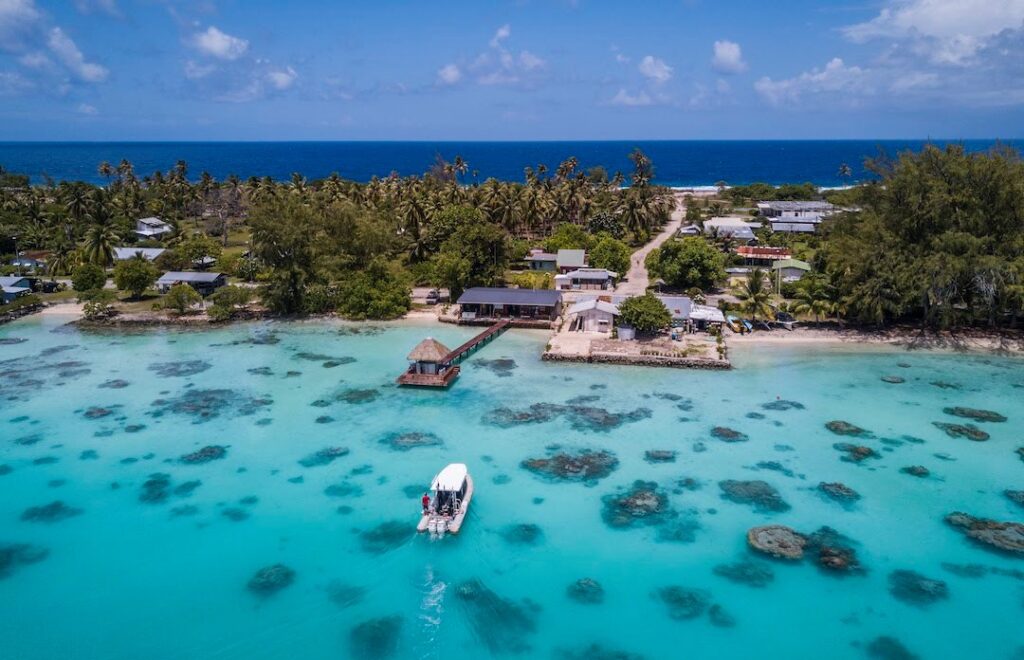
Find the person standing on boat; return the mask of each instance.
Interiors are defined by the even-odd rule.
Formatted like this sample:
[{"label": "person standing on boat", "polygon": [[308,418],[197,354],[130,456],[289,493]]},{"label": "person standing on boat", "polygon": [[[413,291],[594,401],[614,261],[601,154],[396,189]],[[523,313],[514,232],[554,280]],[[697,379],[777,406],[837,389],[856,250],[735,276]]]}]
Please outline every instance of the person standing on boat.
[{"label": "person standing on boat", "polygon": [[430,506],[431,500],[429,492],[425,492],[422,497],[421,500],[424,515],[430,513]]}]

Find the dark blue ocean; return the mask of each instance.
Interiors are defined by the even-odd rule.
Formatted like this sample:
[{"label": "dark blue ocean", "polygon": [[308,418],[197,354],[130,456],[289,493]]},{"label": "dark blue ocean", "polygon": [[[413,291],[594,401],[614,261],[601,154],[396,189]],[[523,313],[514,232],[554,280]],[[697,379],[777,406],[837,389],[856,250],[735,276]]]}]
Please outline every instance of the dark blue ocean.
[{"label": "dark blue ocean", "polygon": [[[313,180],[336,172],[346,179],[366,181],[375,176],[423,174],[438,157],[449,160],[460,154],[470,167],[469,181],[490,178],[521,181],[525,167],[544,163],[553,171],[562,160],[574,155],[584,169],[600,165],[610,173],[631,171],[627,155],[638,146],[654,161],[656,183],[673,186],[709,186],[723,180],[729,184],[811,182],[821,186],[837,186],[848,182],[838,175],[839,165],[846,162],[853,170],[853,181],[871,176],[863,167],[864,160],[883,152],[893,156],[904,150],[919,150],[927,142],[908,140],[852,141],[635,141],[515,142],[147,142],[0,143],[0,163],[6,170],[30,175],[34,182],[76,180],[102,183],[96,167],[104,160],[116,165],[124,158],[132,162],[139,176],[171,169],[178,160],[187,161],[191,180],[206,171],[219,180],[233,173],[243,178],[268,175],[282,181],[296,171]],[[986,150],[994,144],[992,140],[960,141],[968,150]]]}]

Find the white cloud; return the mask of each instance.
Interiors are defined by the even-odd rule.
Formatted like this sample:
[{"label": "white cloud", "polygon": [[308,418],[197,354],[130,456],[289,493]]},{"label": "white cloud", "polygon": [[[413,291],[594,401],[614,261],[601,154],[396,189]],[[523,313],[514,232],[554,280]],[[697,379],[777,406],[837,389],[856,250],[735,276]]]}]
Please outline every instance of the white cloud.
[{"label": "white cloud", "polygon": [[639,107],[652,105],[654,101],[646,92],[642,91],[637,94],[632,95],[624,89],[620,89],[616,95],[608,102],[612,105],[631,107]]},{"label": "white cloud", "polygon": [[114,17],[121,17],[121,13],[117,5],[116,0],[74,0],[75,7],[80,13],[87,14],[91,14],[95,12],[102,12]]},{"label": "white cloud", "polygon": [[34,83],[26,79],[17,72],[4,71],[0,73],[0,96],[15,96],[31,90],[35,87]]},{"label": "white cloud", "polygon": [[42,15],[36,7],[33,0],[0,0],[0,48],[7,50],[17,50],[23,48],[25,40],[29,37],[33,27],[42,19]]},{"label": "white cloud", "polygon": [[778,80],[774,80],[768,77],[762,77],[754,85],[756,91],[769,103],[776,106],[799,101],[802,96],[843,92],[859,95],[872,92],[865,70],[855,66],[848,66],[839,58],[834,58],[823,68],[805,72],[794,78]]},{"label": "white cloud", "polygon": [[642,75],[655,82],[660,84],[666,82],[671,79],[673,71],[672,67],[668,66],[664,61],[651,55],[647,55],[640,62],[638,69]]},{"label": "white cloud", "polygon": [[49,57],[43,53],[38,51],[34,51],[18,57],[18,62],[26,68],[40,70],[50,68],[53,64]]},{"label": "white cloud", "polygon": [[271,86],[278,91],[283,91],[289,89],[294,83],[298,76],[297,72],[290,65],[282,69],[272,69],[266,73],[266,77]]},{"label": "white cloud", "polygon": [[185,63],[184,72],[187,79],[192,80],[198,80],[208,76],[216,71],[216,66],[211,64],[202,64],[198,63],[193,60],[189,60]]},{"label": "white cloud", "polygon": [[541,58],[528,51],[524,50],[519,54],[519,61],[523,68],[529,71],[542,68],[546,65],[546,61]]},{"label": "white cloud", "polygon": [[84,56],[75,43],[60,27],[54,27],[48,32],[47,44],[52,52],[62,64],[76,76],[83,81],[92,83],[105,81],[109,73],[106,68],[98,64],[87,62]]},{"label": "white cloud", "polygon": [[726,40],[714,41],[713,48],[712,69],[724,74],[736,74],[741,73],[747,69],[747,63],[743,60],[741,46],[737,43]]},{"label": "white cloud", "polygon": [[77,106],[76,111],[80,114],[88,116],[94,116],[98,114],[98,109],[94,106],[86,103],[82,103]]},{"label": "white cloud", "polygon": [[506,24],[498,28],[498,29],[490,41],[489,44],[491,48],[500,48],[501,42],[509,38],[511,34],[511,29],[509,24]]},{"label": "white cloud", "polygon": [[511,27],[506,24],[498,29],[488,43],[488,48],[474,57],[466,63],[449,63],[437,71],[436,85],[447,86],[456,84],[470,76],[477,84],[489,86],[498,85],[530,85],[538,80],[541,72],[547,65],[546,60],[534,53],[527,50],[516,51],[505,46],[511,35]]},{"label": "white cloud", "polygon": [[453,63],[449,63],[437,71],[437,80],[439,84],[448,85],[453,85],[458,83],[462,78],[462,73],[459,67]]},{"label": "white cloud", "polygon": [[933,62],[945,64],[965,64],[985,45],[987,40],[1008,29],[1019,29],[1024,21],[1024,0],[887,0],[886,5],[873,20],[845,27],[842,31],[848,39],[859,43],[882,38],[911,41],[922,55],[926,54]]},{"label": "white cloud", "polygon": [[223,60],[235,60],[245,54],[250,44],[247,40],[224,33],[214,26],[210,26],[207,30],[193,35],[193,46],[203,54]]}]

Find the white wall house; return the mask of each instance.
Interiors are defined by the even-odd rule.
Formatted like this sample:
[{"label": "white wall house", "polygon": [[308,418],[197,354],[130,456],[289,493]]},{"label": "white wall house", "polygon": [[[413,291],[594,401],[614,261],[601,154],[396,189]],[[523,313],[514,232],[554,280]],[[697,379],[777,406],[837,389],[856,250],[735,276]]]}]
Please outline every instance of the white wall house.
[{"label": "white wall house", "polygon": [[159,239],[173,233],[173,227],[169,224],[157,217],[145,217],[137,220],[135,233],[141,237],[148,238]]},{"label": "white wall house", "polygon": [[568,311],[570,322],[570,329],[574,331],[595,332],[605,332],[610,333],[615,319],[619,314],[619,308],[610,302],[594,298],[578,302],[571,306]]}]

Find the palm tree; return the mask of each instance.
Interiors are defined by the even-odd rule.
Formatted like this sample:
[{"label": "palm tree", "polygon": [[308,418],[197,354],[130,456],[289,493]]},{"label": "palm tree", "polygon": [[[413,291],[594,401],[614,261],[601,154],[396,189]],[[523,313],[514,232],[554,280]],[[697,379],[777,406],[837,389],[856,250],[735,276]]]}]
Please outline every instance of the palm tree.
[{"label": "palm tree", "polygon": [[105,224],[92,224],[87,231],[82,246],[82,255],[85,262],[105,267],[113,264],[114,246],[120,238],[114,233],[111,227]]},{"label": "palm tree", "polygon": [[851,177],[853,173],[851,167],[845,162],[840,164],[837,174],[848,182]]},{"label": "palm tree", "polygon": [[110,177],[114,174],[114,169],[111,164],[107,161],[102,161],[99,165],[97,170],[99,175],[103,177],[107,180],[109,186]]},{"label": "palm tree", "polygon": [[771,314],[771,288],[766,284],[765,273],[761,268],[755,268],[748,275],[746,280],[740,283],[734,293],[741,303],[741,307],[745,313],[749,314],[752,320],[756,322],[759,316],[767,319]]},{"label": "palm tree", "polygon": [[78,253],[74,250],[72,245],[65,242],[59,242],[51,252],[47,262],[47,271],[51,276],[60,275],[66,275],[72,273],[79,260]]},{"label": "palm tree", "polygon": [[823,287],[814,285],[800,287],[797,293],[795,302],[791,307],[792,311],[802,314],[813,314],[815,320],[815,324],[818,324],[822,315],[827,315],[833,308],[832,302],[825,296],[825,292]]}]

